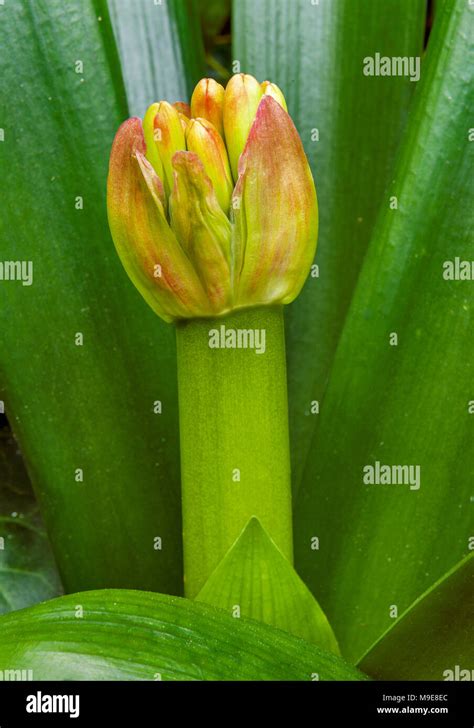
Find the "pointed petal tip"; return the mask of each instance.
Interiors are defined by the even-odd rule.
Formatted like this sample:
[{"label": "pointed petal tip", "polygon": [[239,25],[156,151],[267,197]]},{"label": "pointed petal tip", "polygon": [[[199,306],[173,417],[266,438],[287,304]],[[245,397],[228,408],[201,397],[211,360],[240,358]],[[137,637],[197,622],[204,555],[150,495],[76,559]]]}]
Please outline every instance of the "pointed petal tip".
[{"label": "pointed petal tip", "polygon": [[256,114],[248,135],[246,143],[238,162],[238,175],[239,179],[244,173],[250,151],[258,145],[265,144],[269,144],[273,149],[275,142],[275,138],[281,138],[281,141],[287,144],[290,139],[299,149],[301,154],[306,158],[302,143],[298,132],[293,121],[287,111],[271,96],[267,94],[262,96],[258,106]]},{"label": "pointed petal tip", "polygon": [[199,168],[203,170],[203,166],[201,161],[198,155],[191,151],[182,151],[176,151],[172,158],[172,165],[176,170],[184,166],[190,165],[193,168]]},{"label": "pointed petal tip", "polygon": [[222,120],[225,91],[224,87],[213,79],[206,78],[200,81],[195,88],[191,100],[191,111],[192,117],[203,117],[211,121],[223,137],[223,120]]},{"label": "pointed petal tip", "polygon": [[260,101],[259,105],[257,109],[256,119],[263,116],[272,115],[276,115],[282,117],[287,117],[291,122],[294,127],[294,125],[289,114],[275,98],[269,94],[263,94]]},{"label": "pointed petal tip", "polygon": [[136,148],[143,152],[146,151],[144,136],[143,131],[142,120],[138,117],[132,117],[125,120],[119,127],[115,135],[112,146],[111,161],[114,153],[119,148],[126,146],[130,147],[132,149]]},{"label": "pointed petal tip", "polygon": [[124,179],[130,172],[132,161],[137,151],[145,154],[146,147],[141,119],[138,117],[131,117],[123,122],[118,129],[112,144],[109,162],[108,187],[108,202],[109,212],[121,198],[120,187]]},{"label": "pointed petal tip", "polygon": [[204,185],[208,194],[213,190],[211,181],[205,172],[204,165],[196,152],[188,151],[177,151],[173,156],[171,161],[174,172],[174,196],[176,196],[178,180],[176,176],[180,175],[186,179],[193,187],[200,188]]}]

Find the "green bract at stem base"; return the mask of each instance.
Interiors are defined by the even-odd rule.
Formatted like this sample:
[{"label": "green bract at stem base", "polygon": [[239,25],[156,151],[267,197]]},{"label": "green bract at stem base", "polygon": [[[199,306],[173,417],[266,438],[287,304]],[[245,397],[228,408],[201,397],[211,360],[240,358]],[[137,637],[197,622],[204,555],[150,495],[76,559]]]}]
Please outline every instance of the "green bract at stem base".
[{"label": "green bract at stem base", "polygon": [[256,516],[283,554],[292,562],[292,525],[288,417],[283,307],[270,306],[236,311],[224,317],[191,320],[177,323],[177,340],[185,577],[185,593],[190,599],[196,596],[208,578],[240,534],[252,516]]}]

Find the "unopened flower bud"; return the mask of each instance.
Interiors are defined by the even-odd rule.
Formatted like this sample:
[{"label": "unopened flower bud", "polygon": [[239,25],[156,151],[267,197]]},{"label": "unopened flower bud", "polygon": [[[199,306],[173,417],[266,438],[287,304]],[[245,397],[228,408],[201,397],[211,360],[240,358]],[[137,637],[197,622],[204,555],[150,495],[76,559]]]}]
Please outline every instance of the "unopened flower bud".
[{"label": "unopened flower bud", "polygon": [[230,309],[232,296],[231,279],[231,228],[230,221],[219,205],[212,183],[206,174],[202,163],[197,154],[189,151],[177,153],[173,159],[176,181],[170,201],[170,218],[171,226],[181,245],[194,265],[205,288],[211,309],[216,312]]},{"label": "unopened flower bud", "polygon": [[237,180],[239,158],[243,150],[251,127],[255,117],[262,94],[261,86],[253,76],[242,74],[236,74],[230,80],[225,90],[223,118],[224,124],[225,139],[234,180]]},{"label": "unopened flower bud", "polygon": [[273,83],[268,81],[264,81],[261,85],[262,90],[264,95],[269,95],[276,100],[285,111],[288,111],[287,106],[285,98],[281,90],[277,85]]},{"label": "unopened flower bud", "polygon": [[203,164],[204,168],[212,183],[219,203],[224,212],[228,212],[233,186],[231,173],[226,149],[223,141],[213,124],[204,119],[194,119],[189,122],[186,134],[186,141],[187,149],[197,154]]},{"label": "unopened flower bud", "polygon": [[155,140],[154,131],[154,120],[160,106],[158,103],[154,103],[148,108],[143,121],[143,131],[147,150],[146,157],[152,165],[156,173],[162,181],[164,179],[163,172],[163,167]]},{"label": "unopened flower bud", "polygon": [[174,180],[172,162],[172,158],[177,151],[181,151],[186,149],[185,140],[185,135],[179,113],[172,105],[164,101],[158,104],[153,123],[153,135],[155,146],[161,161],[163,167],[164,177],[164,183],[168,196],[173,188]]},{"label": "unopened flower bud", "polygon": [[[111,152],[107,197],[109,222],[116,249],[131,279],[153,309],[167,321],[223,315],[238,308],[289,303],[299,294],[313,261],[317,239],[318,213],[316,193],[309,165],[299,136],[287,112],[284,98],[278,87],[266,81],[261,86],[254,77],[239,74],[231,79],[225,92],[224,105],[225,143],[212,121],[205,116],[189,119],[184,112],[165,102],[150,106],[142,124],[139,118],[128,119],[118,130]],[[215,100],[221,92],[205,78],[193,93],[193,114],[203,100],[214,100],[208,106],[209,116],[223,105]],[[232,172],[237,183],[233,189]]]},{"label": "unopened flower bud", "polygon": [[211,122],[217,130],[221,137],[224,137],[223,116],[223,109],[225,89],[221,85],[213,79],[207,78],[201,80],[195,88],[191,100],[191,114],[193,118],[203,118]]},{"label": "unopened flower bud", "polygon": [[166,321],[189,317],[193,311],[199,316],[211,315],[211,309],[207,295],[191,262],[181,247],[167,221],[162,208],[156,202],[156,195],[150,193],[150,184],[154,187],[153,177],[155,173],[151,166],[147,168],[147,179],[143,174],[139,158],[143,161],[145,146],[141,120],[132,117],[122,124],[116,135],[111,152],[107,191],[107,201],[109,224],[117,252],[130,278],[152,309]]}]

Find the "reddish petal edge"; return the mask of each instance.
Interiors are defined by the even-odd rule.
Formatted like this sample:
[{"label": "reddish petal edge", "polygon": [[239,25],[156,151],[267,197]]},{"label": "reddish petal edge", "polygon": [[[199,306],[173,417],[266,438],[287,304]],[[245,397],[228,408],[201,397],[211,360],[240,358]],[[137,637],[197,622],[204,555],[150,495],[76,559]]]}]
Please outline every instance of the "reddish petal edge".
[{"label": "reddish petal edge", "polygon": [[107,203],[110,229],[118,254],[131,280],[155,312],[168,321],[178,318],[208,314],[209,307],[204,290],[191,263],[178,243],[165,218],[160,212],[147,186],[147,181],[143,176],[136,155],[144,155],[146,151],[141,119],[133,116],[121,125],[113,142],[110,160],[107,195]]}]

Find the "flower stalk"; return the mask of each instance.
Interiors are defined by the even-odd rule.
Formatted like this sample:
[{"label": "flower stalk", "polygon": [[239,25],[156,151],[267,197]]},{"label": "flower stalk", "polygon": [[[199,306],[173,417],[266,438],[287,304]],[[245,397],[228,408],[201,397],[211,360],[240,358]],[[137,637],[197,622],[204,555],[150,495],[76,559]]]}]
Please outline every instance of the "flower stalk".
[{"label": "flower stalk", "polygon": [[219,319],[195,319],[177,324],[177,340],[182,482],[185,594],[194,598],[252,517],[256,516],[281,551],[292,561],[292,522],[284,328],[282,306],[271,306],[238,311]]}]

